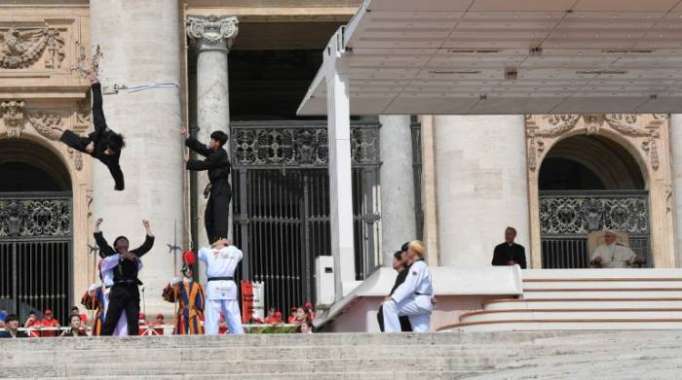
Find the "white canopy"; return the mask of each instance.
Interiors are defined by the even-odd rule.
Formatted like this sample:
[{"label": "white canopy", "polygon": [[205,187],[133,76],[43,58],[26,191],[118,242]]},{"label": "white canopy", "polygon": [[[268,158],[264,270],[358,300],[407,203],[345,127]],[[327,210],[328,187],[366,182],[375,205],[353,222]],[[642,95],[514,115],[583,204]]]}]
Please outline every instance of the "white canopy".
[{"label": "white canopy", "polygon": [[682,112],[682,0],[366,0],[352,20],[334,36],[325,54],[336,48],[333,59],[326,58],[298,110],[299,115],[322,115],[327,113],[326,78],[333,69],[347,83],[351,114],[494,114],[616,112]]}]

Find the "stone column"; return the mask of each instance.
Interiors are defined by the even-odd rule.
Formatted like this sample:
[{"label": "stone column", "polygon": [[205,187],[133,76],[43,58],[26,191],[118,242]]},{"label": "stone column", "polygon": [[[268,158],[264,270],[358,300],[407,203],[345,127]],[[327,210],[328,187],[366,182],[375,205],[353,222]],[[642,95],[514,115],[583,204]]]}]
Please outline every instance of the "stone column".
[{"label": "stone column", "polygon": [[381,197],[381,220],[382,242],[383,265],[391,267],[393,253],[405,242],[416,238],[415,198],[414,189],[412,140],[411,131],[411,121],[409,115],[383,115],[379,117],[381,125],[380,134],[380,147],[382,164],[380,171]]},{"label": "stone column", "polygon": [[676,264],[675,262],[674,266],[679,268],[682,264],[682,173],[682,114],[670,114],[670,136],[672,179],[674,198],[673,200],[675,241],[674,247]]},{"label": "stone column", "polygon": [[147,313],[172,312],[174,305],[162,301],[160,295],[163,288],[175,274],[174,262],[165,244],[173,244],[175,220],[179,226],[178,236],[182,236],[183,210],[183,181],[184,169],[182,141],[178,133],[182,126],[180,53],[181,41],[178,0],[91,0],[90,6],[92,45],[100,45],[103,56],[100,65],[100,76],[105,88],[110,88],[115,84],[131,86],[152,83],[175,83],[175,87],[152,88],[136,92],[121,91],[117,94],[104,93],[104,111],[108,125],[125,136],[126,144],[121,156],[121,166],[125,176],[125,191],[114,191],[114,183],[106,167],[98,162],[93,162],[93,216],[104,218],[103,230],[110,243],[118,235],[127,235],[132,247],[142,244],[144,237],[142,219],[149,218],[156,237],[155,247],[143,258],[144,268],[140,276],[144,283],[145,301],[141,306]]},{"label": "stone column", "polygon": [[439,230],[440,265],[461,267],[472,266],[490,266],[494,246],[503,241],[505,226],[513,226],[518,230],[517,242],[525,246],[527,259],[530,263],[528,246],[529,240],[529,217],[524,120],[524,115],[498,115],[494,116],[434,116]]},{"label": "stone column", "polygon": [[[207,143],[212,132],[220,130],[230,135],[229,118],[228,63],[227,56],[232,43],[238,32],[238,21],[236,17],[228,16],[187,16],[187,33],[192,42],[193,50],[196,55],[196,84],[197,124],[198,130],[196,136],[202,143]],[[208,176],[204,173],[200,173],[197,177],[197,189],[198,193],[196,207],[198,220],[197,225],[198,237],[195,243],[199,246],[205,246],[209,244],[205,229],[204,216],[207,200],[202,194],[203,190],[208,183]],[[230,206],[229,231],[230,238],[232,234],[232,215]],[[225,148],[229,151],[229,141]]]}]

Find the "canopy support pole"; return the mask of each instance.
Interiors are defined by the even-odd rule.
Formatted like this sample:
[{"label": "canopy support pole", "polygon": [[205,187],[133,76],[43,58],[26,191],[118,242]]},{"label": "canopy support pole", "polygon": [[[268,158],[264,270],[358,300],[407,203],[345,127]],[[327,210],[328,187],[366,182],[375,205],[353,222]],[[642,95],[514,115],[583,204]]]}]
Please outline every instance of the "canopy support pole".
[{"label": "canopy support pole", "polygon": [[349,89],[346,76],[338,71],[337,60],[343,54],[343,28],[340,28],[332,38],[324,53],[325,76],[327,92],[327,107],[329,156],[331,251],[334,260],[335,300],[339,300],[352,289],[355,279],[354,225],[353,216],[352,181],[350,115]]}]

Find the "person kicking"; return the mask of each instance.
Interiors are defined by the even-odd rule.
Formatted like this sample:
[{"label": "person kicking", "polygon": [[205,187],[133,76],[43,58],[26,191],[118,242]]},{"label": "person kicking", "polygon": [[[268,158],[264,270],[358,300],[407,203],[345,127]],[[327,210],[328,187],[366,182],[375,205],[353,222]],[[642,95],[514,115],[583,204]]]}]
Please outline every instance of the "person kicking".
[{"label": "person kicking", "polygon": [[93,100],[92,110],[93,118],[93,122],[95,130],[86,137],[82,137],[70,130],[65,130],[58,126],[53,127],[55,134],[59,134],[59,140],[68,146],[78,151],[88,154],[102,162],[109,170],[115,182],[115,190],[120,191],[124,190],[124,176],[119,163],[120,159],[121,151],[125,146],[125,142],[122,135],[111,130],[107,126],[103,111],[102,102],[101,85],[95,73],[90,71],[88,78],[91,83],[91,88]]},{"label": "person kicking", "polygon": [[219,326],[221,311],[227,322],[230,335],[240,335],[244,333],[237,296],[237,286],[234,280],[234,274],[239,263],[243,257],[243,252],[224,238],[213,243],[212,247],[201,248],[198,253],[198,258],[206,264],[207,288],[205,311],[205,335],[219,335]]}]

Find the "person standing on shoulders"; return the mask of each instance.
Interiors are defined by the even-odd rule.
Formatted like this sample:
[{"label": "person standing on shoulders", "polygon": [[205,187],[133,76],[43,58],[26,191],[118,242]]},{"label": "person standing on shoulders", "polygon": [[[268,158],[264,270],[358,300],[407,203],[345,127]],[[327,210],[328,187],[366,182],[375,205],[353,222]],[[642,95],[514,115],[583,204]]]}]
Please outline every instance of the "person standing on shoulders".
[{"label": "person standing on shoulders", "polygon": [[[192,171],[208,171],[209,183],[204,190],[204,196],[208,198],[204,218],[205,229],[210,242],[215,242],[228,236],[228,227],[229,204],[231,200],[231,188],[229,183],[231,166],[227,152],[224,147],[228,140],[227,134],[221,131],[214,131],[210,136],[209,145],[204,145],[193,137],[187,137],[185,143],[189,149],[207,158],[203,160],[188,159],[186,165],[186,169]],[[182,128],[181,135],[186,136],[188,131]]]},{"label": "person standing on shoulders", "polygon": [[507,227],[505,230],[505,242],[500,244],[495,247],[492,262],[492,266],[506,266],[519,265],[522,269],[526,269],[527,266],[524,247],[514,242],[517,235],[516,229],[512,227]]},{"label": "person standing on shoulders", "polygon": [[392,295],[388,296],[383,304],[384,326],[386,333],[401,332],[400,316],[408,316],[413,331],[421,333],[428,332],[431,328],[430,323],[433,306],[433,299],[434,293],[432,283],[432,277],[428,266],[425,261],[425,248],[422,242],[416,240],[409,243],[407,251],[407,263],[409,267],[405,281],[398,287]]}]

